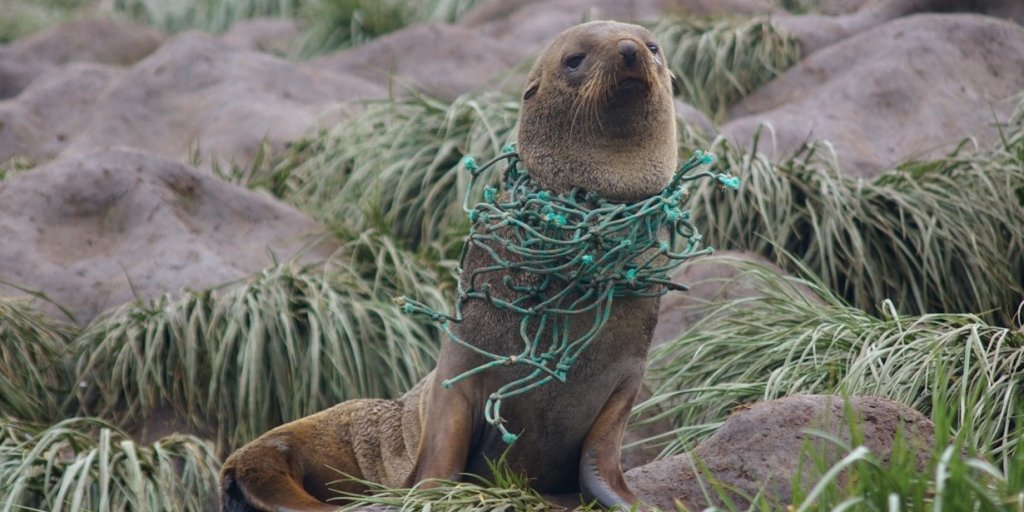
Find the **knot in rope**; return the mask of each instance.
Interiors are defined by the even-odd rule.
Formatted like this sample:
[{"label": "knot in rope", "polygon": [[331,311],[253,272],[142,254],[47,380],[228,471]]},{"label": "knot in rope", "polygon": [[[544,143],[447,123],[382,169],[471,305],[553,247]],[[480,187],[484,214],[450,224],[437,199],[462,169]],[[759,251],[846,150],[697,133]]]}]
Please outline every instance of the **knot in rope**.
[{"label": "knot in rope", "polygon": [[[724,187],[737,189],[739,178],[706,170],[694,173],[695,169],[713,164],[714,156],[698,151],[679,168],[663,192],[634,203],[613,203],[600,198],[598,194],[575,189],[563,194],[540,188],[521,165],[513,146],[504,146],[502,154],[481,166],[471,157],[463,159],[463,166],[471,176],[462,206],[473,225],[462,251],[462,264],[472,246],[491,257],[492,264],[473,269],[468,280],[461,279],[464,266],[459,266],[460,281],[454,316],[439,313],[419,303],[403,297],[397,300],[407,314],[422,314],[440,322],[451,341],[486,357],[489,361],[441,383],[445,389],[466,378],[498,366],[523,365],[533,370],[525,377],[504,384],[488,398],[484,412],[485,420],[501,431],[503,440],[511,445],[518,437],[506,429],[500,410],[502,399],[525,393],[555,380],[565,382],[574,364],[598,336],[610,317],[613,300],[624,297],[658,297],[671,290],[686,290],[686,286],[672,282],[669,273],[690,257],[710,253],[712,248],[700,249],[701,237],[683,206],[690,196],[684,183],[705,178],[715,179]],[[520,334],[524,349],[517,354],[493,354],[454,334],[448,321],[461,322],[463,304],[470,299],[484,300],[494,308],[512,311],[521,317]],[[488,284],[475,285],[480,274],[521,270],[542,278],[537,285],[517,285],[508,275],[500,281],[507,291],[499,296],[492,295]],[[483,201],[470,207],[470,198],[482,175],[500,161],[506,161],[502,196],[490,185],[483,189]],[[593,315],[593,326],[576,336],[570,336],[569,319],[585,313]],[[495,249],[503,247],[505,256]]]}]

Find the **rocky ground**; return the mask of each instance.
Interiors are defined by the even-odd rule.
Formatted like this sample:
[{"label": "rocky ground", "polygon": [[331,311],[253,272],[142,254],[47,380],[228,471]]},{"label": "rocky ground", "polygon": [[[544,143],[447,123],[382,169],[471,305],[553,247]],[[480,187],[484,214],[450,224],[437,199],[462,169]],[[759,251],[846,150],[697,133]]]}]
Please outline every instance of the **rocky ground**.
[{"label": "rocky ground", "polygon": [[[0,161],[10,170],[0,183],[0,295],[17,296],[36,290],[64,308],[79,326],[125,302],[226,284],[287,258],[325,259],[336,246],[323,224],[272,196],[221,180],[212,170],[253,161],[265,145],[279,151],[292,141],[360,113],[342,102],[423,93],[447,100],[483,87],[516,91],[530,58],[557,33],[587,17],[651,22],[674,13],[762,15],[773,7],[765,0],[504,1],[483,1],[457,23],[414,25],[348,50],[297,63],[279,55],[299,31],[293,21],[264,19],[240,22],[219,36],[191,31],[172,35],[125,21],[87,20],[64,23],[0,47]],[[809,141],[828,140],[844,172],[867,179],[905,160],[949,153],[966,138],[981,148],[996,143],[1024,88],[1024,4],[1016,1],[832,0],[815,15],[773,15],[802,44],[802,60],[742,100],[715,124],[683,105],[680,112],[743,148],[762,130],[758,149],[778,159],[792,154]],[[822,414],[841,424],[842,411],[823,397],[794,397],[739,413],[690,456],[665,460],[630,471],[628,478],[645,499],[668,508],[678,496],[689,506],[699,506],[700,490],[678,482],[693,482],[691,456],[703,459],[710,471],[743,491],[758,492],[760,482],[783,502],[790,489],[775,476],[794,471],[803,425]],[[665,302],[658,340],[671,339],[699,317],[703,300],[752,293],[738,285],[721,286],[730,271],[712,259],[684,268],[681,280],[695,286],[693,294]],[[925,427],[927,420],[893,404],[864,398],[854,404],[874,426],[864,434],[885,451],[900,424]],[[754,446],[744,461],[730,454],[737,443],[770,437],[774,444]],[[64,321],[64,313],[42,301],[40,307]]]}]

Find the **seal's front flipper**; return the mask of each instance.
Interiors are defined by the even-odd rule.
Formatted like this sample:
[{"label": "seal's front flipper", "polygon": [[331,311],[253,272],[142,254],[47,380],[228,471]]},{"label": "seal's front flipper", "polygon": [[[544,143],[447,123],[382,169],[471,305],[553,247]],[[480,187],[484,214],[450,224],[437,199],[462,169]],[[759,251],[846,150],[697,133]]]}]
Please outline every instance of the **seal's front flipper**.
[{"label": "seal's front flipper", "polygon": [[633,493],[626,484],[620,464],[621,441],[631,409],[639,388],[639,378],[636,382],[626,381],[610,397],[595,420],[583,443],[580,464],[580,487],[583,497],[588,500],[595,500],[608,509],[629,510],[637,500]]},{"label": "seal's front flipper", "polygon": [[[411,487],[425,480],[438,479],[457,480],[465,469],[473,436],[473,420],[474,410],[469,401],[457,389],[445,390],[437,386],[432,389],[420,419],[422,433],[414,469],[406,483],[406,487]],[[420,487],[433,487],[438,485],[427,481]]]}]

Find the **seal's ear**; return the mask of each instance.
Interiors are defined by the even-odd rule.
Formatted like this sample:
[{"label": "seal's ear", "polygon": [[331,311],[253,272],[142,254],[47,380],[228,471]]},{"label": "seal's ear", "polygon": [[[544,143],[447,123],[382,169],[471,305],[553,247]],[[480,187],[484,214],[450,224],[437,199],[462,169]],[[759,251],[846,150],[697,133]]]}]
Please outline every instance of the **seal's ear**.
[{"label": "seal's ear", "polygon": [[673,96],[677,96],[681,93],[681,89],[679,83],[679,81],[675,73],[670,71],[672,94]]},{"label": "seal's ear", "polygon": [[528,100],[534,96],[537,92],[539,88],[539,81],[533,81],[529,83],[528,82],[526,90],[523,95],[523,101]]}]

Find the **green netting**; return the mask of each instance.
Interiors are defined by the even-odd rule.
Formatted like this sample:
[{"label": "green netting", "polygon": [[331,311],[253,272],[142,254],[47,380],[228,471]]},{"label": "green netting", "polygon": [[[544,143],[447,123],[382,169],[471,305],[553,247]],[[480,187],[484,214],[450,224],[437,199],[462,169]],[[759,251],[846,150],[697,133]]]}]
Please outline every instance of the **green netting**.
[{"label": "green netting", "polygon": [[[490,361],[442,383],[446,389],[463,378],[500,366],[525,365],[533,370],[525,377],[505,384],[489,397],[485,407],[485,419],[500,430],[506,443],[513,443],[517,437],[505,429],[500,413],[501,400],[535,389],[554,380],[565,382],[572,366],[597,337],[608,320],[615,297],[654,297],[687,287],[672,282],[668,273],[690,257],[711,252],[711,248],[701,249],[701,237],[683,206],[690,196],[686,182],[704,178],[717,179],[723,187],[738,188],[738,178],[709,171],[689,174],[695,169],[712,164],[713,157],[698,151],[682,165],[663,192],[636,203],[617,203],[604,200],[596,194],[575,189],[561,195],[541,188],[519,164],[518,156],[510,145],[502,155],[479,167],[471,157],[463,163],[472,176],[468,188],[476,186],[486,171],[500,161],[508,161],[504,179],[504,195],[491,186],[484,187],[484,201],[469,208],[470,193],[466,193],[463,208],[474,225],[463,249],[460,276],[471,246],[489,255],[492,264],[475,267],[467,280],[460,280],[454,316],[443,314],[404,297],[399,299],[406,312],[424,314],[442,323],[451,341],[487,357]],[[518,354],[493,354],[454,334],[449,323],[462,321],[462,305],[470,299],[483,299],[495,308],[510,310],[521,316],[520,333],[524,348]],[[585,332],[574,337],[568,328],[574,315],[593,314],[593,325]],[[515,285],[508,273],[520,271],[542,277],[534,285]],[[498,294],[479,276],[490,273],[504,274],[503,289]]]}]

